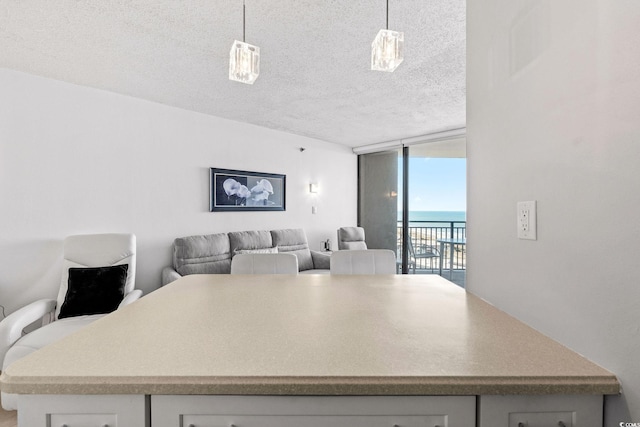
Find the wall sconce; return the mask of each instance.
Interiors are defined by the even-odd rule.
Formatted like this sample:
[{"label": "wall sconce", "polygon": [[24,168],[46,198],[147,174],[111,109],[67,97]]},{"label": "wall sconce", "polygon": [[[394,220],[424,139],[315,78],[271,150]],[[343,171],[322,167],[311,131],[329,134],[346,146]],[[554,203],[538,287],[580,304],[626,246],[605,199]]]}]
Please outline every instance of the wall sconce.
[{"label": "wall sconce", "polygon": [[319,189],[318,183],[310,183],[309,186],[309,192],[312,193],[318,193],[318,187]]}]

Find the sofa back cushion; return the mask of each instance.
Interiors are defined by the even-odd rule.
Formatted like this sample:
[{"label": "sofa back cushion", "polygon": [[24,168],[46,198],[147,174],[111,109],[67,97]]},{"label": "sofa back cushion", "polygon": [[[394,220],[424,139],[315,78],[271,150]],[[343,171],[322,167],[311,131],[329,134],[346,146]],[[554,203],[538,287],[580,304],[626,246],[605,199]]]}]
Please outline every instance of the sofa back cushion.
[{"label": "sofa back cushion", "polygon": [[229,241],[230,242],[231,256],[233,256],[241,251],[273,248],[274,245],[269,231],[259,230],[248,231],[232,232],[228,233]]},{"label": "sofa back cushion", "polygon": [[309,270],[314,268],[313,262],[305,233],[303,229],[282,229],[278,230],[272,230],[271,235],[273,243],[278,249],[278,253],[292,253],[296,255],[298,259],[298,263],[299,271]]},{"label": "sofa back cushion", "polygon": [[175,239],[174,244],[174,268],[180,275],[199,274],[219,274],[230,273],[231,261],[230,241],[227,233],[220,233],[216,234],[190,236]]}]

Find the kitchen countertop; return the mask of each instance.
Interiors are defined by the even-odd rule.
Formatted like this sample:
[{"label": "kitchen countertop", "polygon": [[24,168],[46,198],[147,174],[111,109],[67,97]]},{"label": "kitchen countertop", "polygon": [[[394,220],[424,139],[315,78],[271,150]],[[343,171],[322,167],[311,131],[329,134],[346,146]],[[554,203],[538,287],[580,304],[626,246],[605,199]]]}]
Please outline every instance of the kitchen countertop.
[{"label": "kitchen countertop", "polygon": [[0,377],[0,384],[4,392],[28,394],[242,394],[283,395],[471,395],[494,394],[618,394],[621,388],[616,376],[437,275],[347,276],[325,275],[190,275],[172,283],[95,322],[85,328],[12,364]]}]

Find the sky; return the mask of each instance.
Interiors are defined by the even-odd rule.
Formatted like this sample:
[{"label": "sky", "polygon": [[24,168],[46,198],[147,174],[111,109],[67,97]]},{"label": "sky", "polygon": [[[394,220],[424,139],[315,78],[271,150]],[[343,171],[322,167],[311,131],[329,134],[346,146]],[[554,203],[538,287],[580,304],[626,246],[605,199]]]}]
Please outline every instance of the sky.
[{"label": "sky", "polygon": [[[409,194],[410,198],[409,211],[466,211],[466,158],[435,158],[413,157],[409,159]],[[401,183],[402,171],[402,159],[399,157],[399,183]],[[398,198],[399,211],[402,205],[402,192],[400,188]]]}]

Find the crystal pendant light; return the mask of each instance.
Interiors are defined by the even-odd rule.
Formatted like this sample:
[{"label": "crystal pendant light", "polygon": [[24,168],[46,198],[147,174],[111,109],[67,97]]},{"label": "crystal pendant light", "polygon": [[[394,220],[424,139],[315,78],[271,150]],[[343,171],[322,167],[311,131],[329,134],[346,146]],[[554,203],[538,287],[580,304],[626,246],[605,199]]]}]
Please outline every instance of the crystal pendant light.
[{"label": "crystal pendant light", "polygon": [[388,28],[388,0],[387,0],[386,23],[386,29],[380,30],[372,43],[371,58],[371,69],[379,71],[393,72],[400,64],[403,60],[404,33],[390,30]]},{"label": "crystal pendant light", "polygon": [[243,0],[243,42],[235,40],[230,50],[229,73],[229,79],[235,81],[247,84],[253,84],[259,75],[260,48],[245,42],[245,5]]}]

